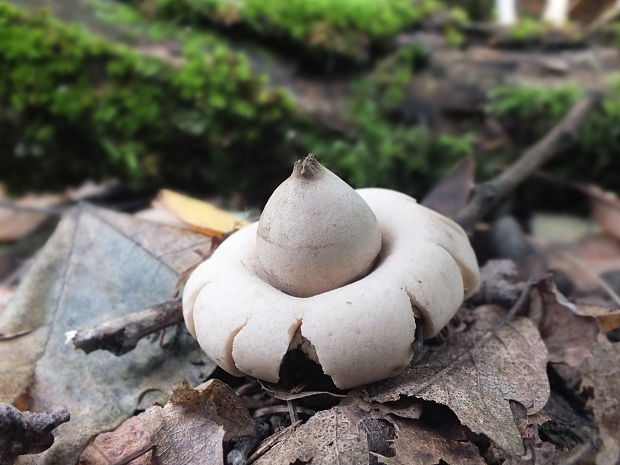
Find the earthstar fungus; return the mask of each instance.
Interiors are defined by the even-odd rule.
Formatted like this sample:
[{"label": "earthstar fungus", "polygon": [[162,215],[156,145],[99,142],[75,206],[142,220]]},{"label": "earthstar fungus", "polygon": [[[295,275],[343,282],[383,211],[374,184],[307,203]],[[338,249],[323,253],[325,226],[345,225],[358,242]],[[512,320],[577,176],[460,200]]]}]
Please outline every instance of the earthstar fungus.
[{"label": "earthstar fungus", "polygon": [[208,356],[229,373],[240,376],[245,374],[276,383],[285,353],[305,339],[313,346],[312,356],[340,389],[347,389],[399,374],[412,359],[416,317],[424,319],[425,337],[432,337],[445,326],[466,298],[473,294],[479,286],[479,273],[477,261],[465,232],[453,221],[420,205],[411,197],[392,190],[373,188],[354,190],[310,155],[295,165],[292,175],[278,187],[267,203],[260,220],[233,234],[203,263],[192,273],[184,289],[183,308],[186,325]]}]

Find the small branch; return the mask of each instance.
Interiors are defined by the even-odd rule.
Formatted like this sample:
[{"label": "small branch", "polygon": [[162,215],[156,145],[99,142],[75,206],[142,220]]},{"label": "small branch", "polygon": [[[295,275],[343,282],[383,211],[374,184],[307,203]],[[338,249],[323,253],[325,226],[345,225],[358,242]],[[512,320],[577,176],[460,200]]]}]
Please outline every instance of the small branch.
[{"label": "small branch", "polygon": [[[163,344],[164,331],[167,327],[177,325],[183,322],[182,297],[176,297],[143,310],[131,313],[118,318],[101,323],[87,326],[66,333],[67,342],[71,341],[76,349],[80,349],[87,353],[97,350],[106,350],[118,356],[122,355],[133,350],[141,339],[161,331],[160,345]],[[191,272],[203,261],[200,260],[183,271],[178,278],[173,295],[180,296],[183,288]],[[213,252],[213,247],[207,256]]]},{"label": "small branch", "polygon": [[142,447],[138,450],[128,455],[119,461],[114,463],[113,465],[127,465],[134,460],[144,455],[155,448],[154,444],[149,443]]},{"label": "small branch", "polygon": [[97,350],[106,350],[118,356],[127,353],[135,348],[140,339],[183,321],[183,316],[181,304],[181,298],[175,298],[140,311],[131,313],[122,317],[98,324],[86,326],[66,334],[76,349],[80,349],[87,353]]},{"label": "small branch", "polygon": [[295,400],[287,400],[287,406],[291,424],[295,424],[299,419],[297,408],[296,403],[295,405]]},{"label": "small branch", "polygon": [[456,220],[466,231],[471,232],[478,220],[482,218],[496,202],[510,192],[566,146],[570,141],[574,139],[590,113],[596,106],[600,99],[600,95],[590,90],[580,99],[557,125],[542,139],[533,146],[526,150],[516,162],[510,166],[497,177],[476,187],[472,198],[458,216]]},{"label": "small branch", "polygon": [[35,329],[25,329],[27,330],[16,331],[18,332],[6,333],[0,333],[0,341],[2,341],[14,339],[30,333]]},{"label": "small branch", "polygon": [[543,15],[543,19],[557,27],[561,27],[565,25],[567,21],[568,17],[569,9],[569,0],[547,0],[546,6]]}]

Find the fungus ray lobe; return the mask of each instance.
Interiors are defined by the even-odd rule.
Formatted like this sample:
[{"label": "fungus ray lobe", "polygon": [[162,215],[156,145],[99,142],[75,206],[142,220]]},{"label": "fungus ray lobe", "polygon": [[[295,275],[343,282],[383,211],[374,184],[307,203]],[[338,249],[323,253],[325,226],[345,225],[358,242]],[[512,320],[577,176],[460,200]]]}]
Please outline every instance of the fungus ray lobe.
[{"label": "fungus ray lobe", "polygon": [[237,368],[247,374],[271,382],[275,382],[279,380],[280,367],[295,333],[302,322],[301,314],[294,308],[283,309],[279,307],[272,307],[266,306],[250,317],[247,323],[235,337],[232,349],[232,356]]},{"label": "fungus ray lobe", "polygon": [[397,283],[389,280],[376,282],[376,287],[370,289],[359,286],[352,287],[359,292],[351,292],[350,285],[312,298],[312,307],[308,306],[304,314],[300,333],[313,345],[324,372],[331,377],[338,388],[346,389],[400,373],[407,366],[413,355],[412,344],[415,332],[415,318],[408,295]]},{"label": "fungus ray lobe", "polygon": [[400,251],[426,247],[431,244],[441,247],[447,251],[458,265],[462,274],[465,291],[465,297],[470,297],[479,287],[479,270],[476,258],[467,236],[460,226],[449,219],[419,204],[413,199],[403,194],[384,189],[372,188],[366,188],[357,190],[374,212],[383,232],[390,231],[395,243],[394,247]]}]

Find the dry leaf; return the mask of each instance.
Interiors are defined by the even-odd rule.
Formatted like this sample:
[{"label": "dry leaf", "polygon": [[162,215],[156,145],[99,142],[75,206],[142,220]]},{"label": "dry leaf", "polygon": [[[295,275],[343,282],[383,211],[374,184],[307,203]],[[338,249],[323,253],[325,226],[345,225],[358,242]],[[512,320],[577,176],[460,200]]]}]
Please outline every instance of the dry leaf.
[{"label": "dry leaf", "polygon": [[587,359],[580,369],[582,373],[582,389],[588,393],[589,403],[593,410],[598,425],[601,442],[596,458],[597,465],[614,465],[620,463],[620,344],[611,342],[603,335],[599,335],[598,342],[593,351],[593,356]]},{"label": "dry leaf", "polygon": [[[151,445],[151,444],[144,430],[142,420],[138,417],[131,417],[126,420],[117,428],[113,431],[99,434],[86,447],[82,452],[78,460],[77,465],[110,465],[118,463],[130,456],[138,454]],[[152,450],[149,450],[127,464],[129,465],[154,465],[152,457]]]},{"label": "dry leaf", "polygon": [[152,207],[138,212],[134,214],[135,217],[141,219],[164,225],[182,228],[189,229],[188,225],[181,220],[170,211],[161,207]]},{"label": "dry leaf", "polygon": [[593,218],[599,223],[603,230],[617,238],[620,238],[620,198],[613,192],[606,191],[595,185],[589,184],[579,184],[574,186],[576,187],[590,198]]},{"label": "dry leaf", "polygon": [[587,358],[591,356],[599,330],[596,319],[582,315],[575,305],[570,302],[560,293],[551,277],[547,277],[536,284],[531,296],[530,315],[537,322],[539,330],[549,352],[549,361],[555,363],[564,363],[572,367],[577,367]]},{"label": "dry leaf", "polygon": [[381,403],[365,403],[358,399],[355,399],[355,405],[360,409],[366,412],[372,417],[385,419],[389,417],[398,417],[402,419],[407,419],[416,420],[420,418],[424,409],[424,401],[413,398],[403,398],[396,401]]},{"label": "dry leaf", "polygon": [[225,432],[223,427],[214,423],[210,418],[203,416],[199,410],[195,412],[172,404],[168,404],[162,408],[153,407],[158,410],[149,412],[148,422],[145,426],[150,433],[153,441],[157,443],[155,465],[189,465],[224,464],[224,453],[222,444]]},{"label": "dry leaf", "polygon": [[556,284],[550,276],[539,282],[536,286],[537,291],[533,295],[541,307],[531,306],[530,311],[530,317],[536,320],[550,353],[550,361],[566,363],[574,367],[579,366],[584,359],[591,355],[591,349],[595,342],[598,331],[608,332],[620,327],[620,310],[613,310],[603,306],[583,302],[582,299],[568,299],[559,291]]},{"label": "dry leaf", "polygon": [[[477,447],[470,441],[476,436],[460,424],[454,415],[445,407],[430,403],[409,398],[387,403],[366,403],[359,399],[354,398],[344,402],[343,407],[351,418],[357,418],[359,423],[366,432],[371,454],[377,458],[379,463],[390,465],[433,465],[439,463],[456,463],[464,465],[480,465],[484,464]],[[379,419],[379,423],[373,422],[372,419]]]},{"label": "dry leaf", "polygon": [[8,242],[16,240],[27,235],[36,229],[49,217],[50,213],[56,212],[54,208],[63,203],[63,197],[60,195],[51,195],[27,196],[13,202],[4,203],[3,197],[0,195],[0,215],[0,242]]},{"label": "dry leaf", "polygon": [[519,294],[518,275],[518,271],[516,265],[512,260],[506,259],[488,260],[480,271],[481,284],[477,293],[472,297],[472,301],[479,305],[490,303],[501,303],[511,305],[515,302]]},{"label": "dry leaf", "polygon": [[50,215],[59,214],[60,210],[59,206],[72,202],[76,202],[101,193],[109,189],[114,184],[110,182],[98,184],[86,181],[81,187],[74,189],[67,189],[64,193],[50,194],[27,195],[16,200],[8,200],[0,184],[0,242],[7,242],[16,240],[25,236],[37,229]]},{"label": "dry leaf", "polygon": [[394,419],[393,423],[396,429],[396,436],[391,443],[395,454],[391,457],[379,457],[379,462],[388,465],[433,465],[441,463],[465,465],[485,465],[476,446],[470,442],[464,441],[460,438],[439,433],[437,429],[424,425],[420,422],[409,421]]},{"label": "dry leaf", "polygon": [[174,391],[169,403],[190,408],[200,408],[215,421],[223,426],[226,433],[224,439],[228,441],[243,436],[250,436],[254,434],[253,420],[245,404],[228,385],[216,379],[212,379],[192,389],[186,382]]},{"label": "dry leaf", "polygon": [[600,277],[603,273],[620,270],[620,241],[609,235],[603,234],[584,239],[578,243],[569,245],[548,251],[550,269],[559,270],[567,275],[574,286],[582,292],[590,293],[600,288],[601,281]]},{"label": "dry leaf", "polygon": [[348,411],[342,407],[338,406],[331,409],[319,412],[310,418],[305,424],[287,428],[254,463],[254,465],[284,465],[310,463],[314,465],[363,465],[369,463],[369,451],[366,433]]},{"label": "dry leaf", "polygon": [[257,464],[289,465],[301,463],[324,464],[355,464],[380,463],[391,465],[429,465],[439,463],[453,463],[479,465],[484,464],[476,446],[469,441],[473,436],[465,427],[461,426],[451,412],[441,421],[425,422],[417,420],[425,408],[431,407],[430,417],[437,415],[437,406],[420,401],[389,403],[367,403],[358,398],[349,398],[340,405],[316,414],[303,425],[295,424],[265,440],[249,461]]},{"label": "dry leaf", "polygon": [[472,313],[474,324],[466,331],[455,334],[449,343],[432,352],[429,358],[412,365],[400,376],[366,389],[366,400],[384,402],[398,400],[401,396],[416,397],[446,405],[455,413],[461,422],[475,432],[485,434],[499,446],[514,455],[521,455],[523,451],[522,443],[508,400],[517,401],[526,407],[530,414],[537,412],[545,405],[549,395],[549,384],[546,373],[547,351],[534,324],[528,318],[519,318],[501,327],[496,328],[502,317],[501,311],[498,307],[487,306],[475,309]]},{"label": "dry leaf", "polygon": [[620,310],[613,310],[603,306],[591,304],[584,302],[580,299],[571,299],[574,309],[573,311],[578,315],[590,317],[596,320],[601,331],[608,332],[620,327]]},{"label": "dry leaf", "polygon": [[171,399],[164,407],[155,406],[146,411],[142,421],[147,434],[154,445],[154,462],[158,465],[187,465],[224,464],[224,455],[223,442],[254,434],[253,422],[247,408],[230,387],[218,380],[211,380],[193,389],[186,385],[176,390]]},{"label": "dry leaf", "polygon": [[464,208],[469,198],[471,192],[474,186],[474,180],[475,164],[472,158],[464,158],[455,165],[424,198],[421,204],[451,218],[455,218]]},{"label": "dry leaf", "polygon": [[55,445],[43,454],[31,457],[27,463],[64,465],[74,462],[85,443],[92,435],[115,428],[138,408],[166,399],[173,387],[185,378],[195,383],[209,374],[214,367],[190,336],[184,333],[170,351],[143,340],[134,351],[120,358],[102,351],[87,355],[65,343],[65,332],[89,323],[114,318],[167,299],[180,272],[196,260],[195,248],[210,248],[210,239],[194,233],[137,220],[130,216],[85,206],[73,210],[65,216],[21,283],[9,305],[0,315],[0,333],[28,332],[21,337],[0,341],[0,400],[8,402],[27,402],[29,409],[40,411],[65,406],[71,411],[72,421],[59,427]]},{"label": "dry leaf", "polygon": [[195,388],[190,388],[186,382],[174,391],[169,402],[164,406],[154,406],[139,416],[130,418],[113,432],[99,434],[86,448],[81,455],[77,465],[109,465],[123,461],[141,451],[150,450],[129,463],[133,465],[200,465],[205,464],[224,465],[223,442],[254,435],[254,425],[248,410],[242,401],[229,386],[218,380],[211,380]]},{"label": "dry leaf", "polygon": [[512,260],[516,264],[520,280],[525,281],[531,278],[536,279],[543,277],[548,272],[548,265],[545,256],[540,253],[536,244],[534,244],[524,231],[520,223],[512,216],[508,215],[504,215],[494,221],[489,232],[488,241],[485,245],[479,244],[483,247],[489,247],[494,257]]},{"label": "dry leaf", "polygon": [[221,236],[222,233],[226,233],[242,227],[248,224],[248,221],[238,217],[209,203],[168,190],[164,189],[158,195],[152,204],[157,208],[162,208],[171,213],[184,223],[190,226],[193,230],[210,235]]}]

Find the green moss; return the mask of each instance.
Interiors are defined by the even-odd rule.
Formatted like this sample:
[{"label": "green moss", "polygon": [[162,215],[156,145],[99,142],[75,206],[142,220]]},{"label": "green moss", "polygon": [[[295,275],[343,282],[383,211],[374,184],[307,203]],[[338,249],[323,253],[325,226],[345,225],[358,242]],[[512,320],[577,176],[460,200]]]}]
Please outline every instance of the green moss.
[{"label": "green moss", "polygon": [[461,9],[467,12],[469,18],[476,21],[492,21],[494,18],[495,4],[495,0],[443,0],[447,5]]},{"label": "green moss", "polygon": [[545,35],[548,30],[548,26],[542,21],[533,18],[523,17],[515,25],[507,29],[507,33],[509,37],[516,41],[529,41],[534,39],[538,39],[544,35]]},{"label": "green moss", "polygon": [[537,131],[532,136],[545,132],[559,120],[582,93],[581,88],[577,85],[552,88],[548,87],[520,86],[505,86],[496,88],[490,91],[487,111],[492,115],[504,117],[509,116],[517,118],[523,122],[532,121],[525,125],[524,129]]},{"label": "green moss", "polygon": [[583,45],[584,41],[583,31],[574,24],[569,23],[565,25],[560,29],[538,18],[529,17],[525,16],[520,18],[516,24],[502,31],[502,35],[497,40],[498,45],[517,48],[522,48],[540,45],[548,47],[571,47]]},{"label": "green moss", "polygon": [[[262,200],[287,173],[292,160],[310,150],[357,186],[381,185],[419,194],[457,158],[472,151],[469,140],[434,134],[428,129],[399,122],[394,116],[422,52],[418,47],[403,47],[377,64],[371,74],[357,81],[350,107],[351,129],[344,134],[327,131],[297,110],[292,99],[282,90],[268,88],[252,71],[245,56],[232,50],[216,37],[157,26],[157,31],[173,35],[184,44],[183,63],[172,64],[142,55],[126,47],[95,38],[79,27],[62,24],[43,13],[29,14],[0,2],[0,133],[9,135],[0,139],[0,177],[12,190],[55,189],[80,182],[85,178],[117,177],[134,187],[154,187],[164,184],[194,190],[242,193],[256,202]],[[132,12],[124,11],[126,20],[139,25]]]},{"label": "green moss", "polygon": [[[597,183],[611,189],[620,189],[620,180],[617,175],[620,171],[620,90],[620,75],[611,75],[608,79],[608,91],[599,108],[592,113],[574,141],[565,153],[559,155],[550,167],[554,172],[570,180],[582,180]],[[489,113],[500,118],[520,149],[534,142],[548,132],[562,117],[582,94],[583,90],[576,85],[553,88],[543,87],[509,86],[496,89],[491,93],[488,108]]]},{"label": "green moss", "polygon": [[290,120],[295,118],[292,102],[285,93],[267,89],[263,79],[252,74],[246,57],[232,52],[220,43],[201,40],[186,41],[182,66],[173,66],[95,38],[78,27],[63,25],[42,12],[30,14],[0,2],[0,134],[0,174],[13,190],[37,188],[47,190],[82,181],[86,177],[98,178],[116,176],[137,187],[147,187],[163,183],[179,186],[190,185],[225,193],[233,190],[261,197],[273,187],[274,171],[281,175],[293,155],[287,141]]},{"label": "green moss", "polygon": [[606,25],[601,26],[599,33],[594,38],[599,42],[606,44],[610,44],[616,48],[620,48],[620,21],[616,20]]},{"label": "green moss", "polygon": [[282,45],[301,50],[314,50],[359,61],[364,61],[373,43],[380,41],[417,24],[423,19],[439,10],[441,2],[433,0],[343,0],[335,2],[328,0],[241,0],[233,3],[228,0],[132,0],[145,14],[184,24],[200,24],[204,22],[225,27],[237,27],[256,36],[271,40],[278,39]]}]

